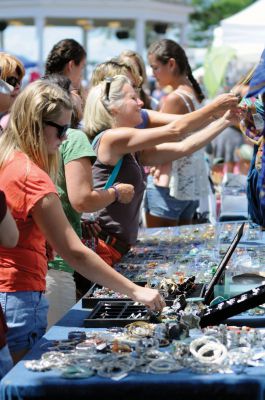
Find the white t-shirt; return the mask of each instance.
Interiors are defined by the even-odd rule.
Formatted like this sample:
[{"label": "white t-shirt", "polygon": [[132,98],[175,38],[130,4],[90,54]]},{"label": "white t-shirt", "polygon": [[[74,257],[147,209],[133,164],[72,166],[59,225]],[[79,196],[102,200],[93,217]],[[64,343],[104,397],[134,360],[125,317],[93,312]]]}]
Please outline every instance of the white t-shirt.
[{"label": "white t-shirt", "polygon": [[[170,195],[179,200],[198,200],[205,196],[207,196],[209,192],[209,183],[205,158],[203,149],[201,149],[190,155],[174,161],[172,163],[172,168],[169,188],[170,186]],[[182,98],[190,113],[193,111],[187,99],[187,96],[192,103],[195,110],[200,108],[200,104],[194,96],[188,92],[181,90],[174,91]]]}]

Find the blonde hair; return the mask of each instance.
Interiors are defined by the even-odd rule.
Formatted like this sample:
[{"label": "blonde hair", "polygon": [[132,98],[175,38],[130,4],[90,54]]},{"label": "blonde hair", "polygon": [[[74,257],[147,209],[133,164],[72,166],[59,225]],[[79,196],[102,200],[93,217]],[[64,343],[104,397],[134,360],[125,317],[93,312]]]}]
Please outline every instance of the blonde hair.
[{"label": "blonde hair", "polygon": [[6,80],[6,78],[10,77],[11,76],[15,73],[16,73],[21,81],[25,74],[25,70],[24,66],[20,60],[14,56],[4,52],[0,52],[0,66],[1,74],[0,72],[1,79]]},{"label": "blonde hair", "polygon": [[46,120],[53,120],[59,117],[63,113],[65,109],[72,110],[72,104],[70,98],[65,91],[57,85],[43,80],[39,80],[32,83],[25,88],[17,97],[12,107],[8,124],[4,134],[0,139],[0,170],[5,163],[13,154],[16,150],[24,152],[33,162],[50,175],[53,180],[57,178],[58,164],[58,154],[52,155],[48,155],[47,147],[43,131],[43,122]]},{"label": "blonde hair", "polygon": [[128,62],[128,58],[133,63],[135,67],[133,68],[137,68],[137,73],[141,76],[143,85],[144,84],[147,84],[147,77],[145,64],[143,58],[137,52],[130,50],[125,50],[121,52],[118,58],[119,61],[124,62]]},{"label": "blonde hair", "polygon": [[90,85],[92,87],[97,85],[101,82],[108,77],[113,77],[119,75],[123,75],[128,76],[128,73],[130,73],[133,79],[132,83],[138,87],[142,84],[142,79],[139,75],[138,71],[136,71],[135,67],[132,62],[128,61],[129,62],[121,62],[115,59],[110,60],[102,63],[96,66],[92,74]]},{"label": "blonde hair", "polygon": [[109,78],[111,81],[109,91],[109,95],[106,99],[106,90],[107,80],[101,82],[90,90],[86,102],[84,112],[84,130],[89,137],[93,138],[100,132],[104,130],[109,129],[114,126],[115,122],[115,118],[112,114],[113,107],[120,107],[123,102],[124,94],[122,91],[124,84],[130,84],[131,86],[131,81],[127,77],[123,75],[116,75],[115,77]]},{"label": "blonde hair", "polygon": [[146,89],[148,89],[148,81],[146,71],[145,64],[141,56],[137,52],[130,50],[123,50],[125,51],[121,52],[117,59],[120,62],[126,63],[130,65],[138,76],[139,79],[141,79],[141,83],[139,86],[139,96],[141,100],[142,100],[144,104],[144,108],[148,109],[152,108],[150,96],[147,94]]}]

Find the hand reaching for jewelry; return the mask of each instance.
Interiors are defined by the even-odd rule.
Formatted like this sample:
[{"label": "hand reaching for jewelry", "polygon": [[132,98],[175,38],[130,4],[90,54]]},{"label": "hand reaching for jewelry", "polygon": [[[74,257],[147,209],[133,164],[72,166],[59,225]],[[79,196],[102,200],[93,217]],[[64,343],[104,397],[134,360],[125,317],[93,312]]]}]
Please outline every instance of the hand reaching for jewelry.
[{"label": "hand reaching for jewelry", "polygon": [[236,107],[237,107],[238,103],[239,100],[237,96],[232,93],[225,93],[218,96],[213,100],[212,105],[214,109],[213,110],[213,114],[214,118],[218,118],[222,116],[228,109],[232,109]]},{"label": "hand reaching for jewelry", "polygon": [[164,300],[159,293],[159,291],[155,289],[151,289],[146,287],[141,287],[135,284],[135,288],[133,292],[132,298],[133,300],[144,304],[152,310],[158,311],[162,311],[163,307],[167,306],[166,305]]},{"label": "hand reaching for jewelry", "polygon": [[230,125],[239,125],[239,123],[242,118],[242,115],[246,112],[241,109],[242,108],[236,107],[237,108],[232,108],[229,110],[224,114],[223,118],[230,122]]}]

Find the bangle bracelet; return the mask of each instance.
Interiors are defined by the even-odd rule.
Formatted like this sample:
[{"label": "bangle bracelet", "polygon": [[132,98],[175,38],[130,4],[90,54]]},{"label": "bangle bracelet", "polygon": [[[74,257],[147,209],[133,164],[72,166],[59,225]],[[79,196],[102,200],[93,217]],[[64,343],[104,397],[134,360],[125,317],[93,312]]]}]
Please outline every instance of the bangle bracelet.
[{"label": "bangle bracelet", "polygon": [[190,344],[190,351],[193,356],[200,362],[206,364],[221,364],[226,358],[228,353],[226,347],[216,338],[212,336],[207,336],[208,335],[193,340]]},{"label": "bangle bracelet", "polygon": [[109,189],[114,189],[115,195],[115,203],[116,201],[119,202],[119,192],[117,188],[116,186],[115,188],[114,184],[112,187],[111,185]]}]

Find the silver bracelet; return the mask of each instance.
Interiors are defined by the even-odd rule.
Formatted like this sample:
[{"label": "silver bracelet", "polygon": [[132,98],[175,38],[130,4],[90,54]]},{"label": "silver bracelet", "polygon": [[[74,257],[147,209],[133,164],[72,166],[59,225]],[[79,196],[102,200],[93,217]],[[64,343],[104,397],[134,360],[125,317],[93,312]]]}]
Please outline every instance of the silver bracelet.
[{"label": "silver bracelet", "polygon": [[176,363],[176,361],[172,359],[168,358],[167,359],[163,358],[164,359],[157,359],[152,361],[149,365],[149,371],[147,372],[156,373],[164,373],[175,372],[183,368],[180,364]]}]

